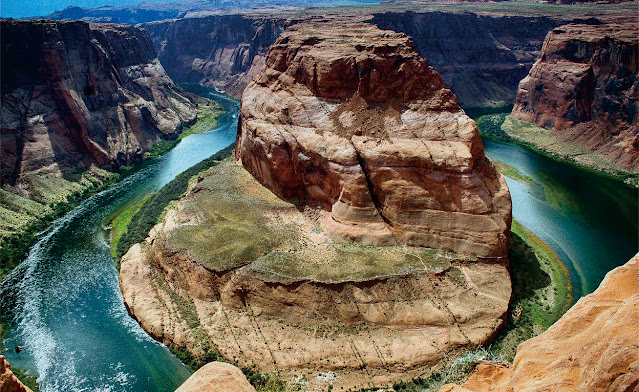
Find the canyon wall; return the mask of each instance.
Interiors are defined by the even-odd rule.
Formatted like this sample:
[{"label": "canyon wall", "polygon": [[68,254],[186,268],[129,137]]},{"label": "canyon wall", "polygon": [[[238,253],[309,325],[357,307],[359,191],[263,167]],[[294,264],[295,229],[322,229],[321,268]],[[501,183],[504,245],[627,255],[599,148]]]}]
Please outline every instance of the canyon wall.
[{"label": "canyon wall", "polygon": [[82,22],[70,22],[1,20],[0,24],[2,39],[2,87],[1,122],[2,152],[1,183],[14,185],[25,175],[36,173],[70,176],[86,170],[92,164],[111,169],[139,162],[152,145],[162,139],[171,139],[176,137],[184,125],[194,122],[196,118],[196,107],[188,96],[171,81],[158,60],[150,38],[144,31],[127,25],[89,24]]},{"label": "canyon wall", "polygon": [[288,24],[287,20],[274,18],[253,18],[240,15],[225,15],[152,22],[138,25],[148,31],[159,53],[159,59],[169,75],[174,81],[199,83],[225,91],[230,95],[239,98],[245,86],[264,67],[264,58],[268,48]]},{"label": "canyon wall", "polygon": [[[555,19],[547,17],[482,16],[471,13],[420,12],[393,12],[374,14],[372,19],[364,13],[353,12],[352,20],[369,20],[381,28],[405,33],[412,37],[419,52],[442,76],[446,84],[457,96],[462,106],[496,106],[510,104],[514,101],[519,81],[525,77],[538,55],[547,31],[563,23]],[[239,98],[245,85],[263,69],[266,50],[287,26],[297,21],[292,12],[285,18],[244,15],[232,15],[197,17],[141,24],[152,36],[161,61],[170,76],[176,81],[198,82],[221,89]],[[296,19],[302,20],[310,18],[301,14]]]},{"label": "canyon wall", "polygon": [[286,199],[304,199],[331,213],[322,222],[323,228],[337,238],[375,245],[407,244],[447,250],[489,258],[505,258],[511,217],[510,195],[503,179],[484,155],[482,142],[475,123],[458,107],[454,94],[445,87],[439,74],[419,56],[412,41],[404,34],[380,30],[368,23],[324,22],[292,25],[269,50],[265,70],[244,90],[236,148],[236,157],[257,180],[276,194]]},{"label": "canyon wall", "polygon": [[623,24],[608,24],[596,26],[573,24],[561,26],[548,33],[540,56],[527,77],[521,82],[512,114],[514,118],[546,128],[550,128],[559,140],[584,146],[588,150],[596,152],[623,169],[634,172],[639,172],[639,81],[638,77],[639,29],[635,23]]},{"label": "canyon wall", "polygon": [[521,344],[518,348],[513,365],[509,366],[490,364],[480,365],[463,386],[450,385],[442,387],[441,392],[520,391],[536,392],[547,391],[602,391],[631,392],[639,389],[639,336],[636,331],[639,320],[639,253],[627,263],[609,272],[596,291],[580,299],[561,319],[542,334]]},{"label": "canyon wall", "polygon": [[489,16],[470,13],[420,12],[402,12],[377,13],[370,21],[381,28],[405,33],[412,37],[421,56],[428,59],[430,65],[440,73],[445,83],[457,96],[461,106],[497,106],[510,104],[514,101],[519,83],[527,74],[538,55],[547,32],[562,23],[555,19],[547,17],[501,16]]}]

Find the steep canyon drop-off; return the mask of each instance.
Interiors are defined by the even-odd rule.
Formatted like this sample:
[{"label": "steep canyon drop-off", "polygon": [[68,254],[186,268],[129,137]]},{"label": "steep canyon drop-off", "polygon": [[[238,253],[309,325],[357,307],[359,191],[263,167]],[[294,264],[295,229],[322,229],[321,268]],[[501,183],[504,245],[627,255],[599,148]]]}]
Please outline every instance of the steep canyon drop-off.
[{"label": "steep canyon drop-off", "polygon": [[511,291],[505,257],[510,223],[510,196],[504,181],[484,155],[476,124],[460,110],[452,93],[444,87],[441,77],[419,57],[409,37],[362,23],[339,24],[318,22],[294,25],[279,37],[266,56],[266,67],[244,91],[236,156],[248,171],[232,161],[224,161],[202,176],[187,195],[151,232],[145,243],[134,245],[123,258],[120,272],[122,293],[132,315],[158,340],[187,349],[197,356],[212,350],[241,365],[290,376],[304,373],[321,384],[324,371],[336,374],[335,388],[367,387],[420,376],[452,350],[489,341],[503,321]]}]

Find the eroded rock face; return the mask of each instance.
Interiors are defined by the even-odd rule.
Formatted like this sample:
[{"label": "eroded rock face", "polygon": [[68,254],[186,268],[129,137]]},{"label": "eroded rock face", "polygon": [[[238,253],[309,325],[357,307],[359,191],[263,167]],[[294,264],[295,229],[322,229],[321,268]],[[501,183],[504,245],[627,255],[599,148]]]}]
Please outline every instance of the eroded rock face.
[{"label": "eroded rock face", "polygon": [[639,320],[639,253],[626,264],[609,272],[597,290],[581,299],[556,323],[544,333],[521,344],[512,366],[480,365],[463,387],[452,385],[444,386],[440,392],[521,391],[531,392],[552,391],[606,391],[627,392],[636,391],[639,386],[639,336],[636,331]]},{"label": "eroded rock face", "polygon": [[370,24],[321,22],[293,25],[270,48],[266,61],[266,68],[245,90],[242,98],[241,121],[236,143],[236,157],[258,181],[281,197],[288,199],[303,198],[331,213],[321,224],[334,237],[368,244],[385,245],[403,243],[492,258],[505,257],[511,217],[510,196],[505,182],[485,156],[476,124],[458,106],[454,95],[445,87],[439,74],[418,55],[412,42],[406,35],[378,29]]},{"label": "eroded rock face", "polygon": [[152,22],[138,25],[149,32],[158,51],[160,60],[170,77],[175,81],[199,83],[225,91],[230,95],[239,98],[244,88],[264,66],[264,59],[268,48],[288,24],[287,20],[274,18],[253,18],[240,15],[225,15]]},{"label": "eroded rock face", "polygon": [[32,392],[32,390],[24,385],[13,373],[10,368],[10,364],[9,363],[4,356],[0,355],[0,391],[7,392]]},{"label": "eroded rock face", "polygon": [[1,112],[2,162],[1,183],[15,184],[22,175],[35,172],[68,175],[82,171],[93,163],[112,169],[137,162],[153,144],[163,138],[175,138],[183,125],[193,122],[197,116],[194,104],[167,76],[158,60],[150,39],[144,31],[130,26],[71,22],[2,20],[0,24],[2,35],[2,101]]},{"label": "eroded rock face", "polygon": [[221,362],[211,362],[202,367],[187,379],[175,392],[255,392],[255,388],[252,387],[240,369],[230,364]]},{"label": "eroded rock face", "polygon": [[502,16],[488,16],[471,13],[421,12],[406,11],[375,14],[370,21],[383,29],[387,29],[408,34],[414,41],[419,52],[441,75],[446,84],[457,96],[461,106],[490,106],[511,104],[515,98],[519,82],[525,77],[538,56],[544,39],[549,30],[562,23],[558,20],[546,17]]},{"label": "eroded rock face", "polygon": [[526,78],[522,80],[512,114],[518,119],[544,127],[554,129],[561,139],[577,142],[607,155],[607,159],[630,171],[639,171],[638,127],[639,111],[639,86],[637,57],[639,52],[639,28],[634,24],[608,24],[596,26],[572,24],[559,27],[548,33],[540,57]]},{"label": "eroded rock face", "polygon": [[152,336],[163,343],[185,348],[195,356],[203,356],[205,351],[215,351],[238,366],[253,367],[262,372],[278,372],[286,378],[303,375],[311,382],[311,390],[362,388],[376,386],[387,387],[400,380],[407,381],[428,373],[451,352],[473,348],[492,339],[503,322],[511,294],[510,277],[505,263],[465,258],[455,254],[405,246],[375,247],[334,242],[319,229],[317,210],[300,211],[295,205],[283,201],[262,186],[244,169],[232,161],[226,161],[208,172],[150,233],[145,243],[134,245],[121,260],[120,285],[128,310]]}]

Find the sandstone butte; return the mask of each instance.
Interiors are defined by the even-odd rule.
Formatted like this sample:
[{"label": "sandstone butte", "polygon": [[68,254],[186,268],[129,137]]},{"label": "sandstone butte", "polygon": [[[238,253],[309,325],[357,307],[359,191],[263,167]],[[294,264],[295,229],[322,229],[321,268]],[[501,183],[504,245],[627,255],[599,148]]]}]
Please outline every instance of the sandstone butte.
[{"label": "sandstone butte", "polygon": [[302,199],[316,204],[328,213],[321,219],[322,227],[333,236],[342,240],[374,245],[393,245],[399,243],[447,250],[489,258],[506,258],[511,216],[511,202],[507,184],[484,155],[482,142],[475,123],[458,107],[454,94],[445,87],[439,74],[419,56],[411,39],[404,34],[380,30],[368,24],[343,25],[327,23],[294,25],[281,35],[268,52],[265,70],[244,90],[236,146],[236,158],[260,183],[284,199]]},{"label": "sandstone butte", "polygon": [[187,379],[175,392],[255,392],[255,388],[250,384],[240,369],[230,364],[221,362],[211,362],[202,367]]},{"label": "sandstone butte", "polygon": [[639,390],[639,257],[638,253],[627,263],[609,272],[596,291],[582,298],[557,322],[542,334],[521,344],[518,349],[513,365],[509,366],[486,364],[478,366],[463,386],[449,385],[442,387],[441,392],[501,392],[511,391],[530,392],[553,391],[598,391],[631,392]]},{"label": "sandstone butte", "polygon": [[0,391],[5,392],[32,392],[32,390],[24,385],[13,373],[10,368],[10,364],[9,363],[4,356],[0,355]]},{"label": "sandstone butte", "polygon": [[[627,171],[639,172],[639,81],[638,77],[639,27],[636,23],[592,25],[570,24],[558,27],[548,33],[539,58],[526,78],[521,81],[512,114],[516,118],[546,128],[554,129],[554,134],[559,141],[584,146],[586,150],[598,153],[597,159],[608,161]],[[547,148],[555,150],[552,142]]]},{"label": "sandstone butte", "polygon": [[140,161],[147,150],[158,140],[175,138],[182,127],[196,121],[196,108],[190,98],[169,79],[159,61],[150,38],[146,32],[133,26],[76,22],[1,20],[0,25],[2,36],[2,104],[0,109],[2,146],[0,184],[19,185],[22,178],[35,174],[69,177],[87,170],[93,163],[109,170]]},{"label": "sandstone butte", "polygon": [[439,75],[420,58],[408,36],[361,23],[342,24],[334,22],[295,25],[282,34],[268,51],[265,69],[244,92],[236,154],[248,171],[229,158],[200,176],[185,197],[152,229],[144,243],[134,245],[121,260],[120,283],[127,309],[156,340],[185,349],[197,356],[213,351],[239,366],[280,373],[285,378],[304,375],[312,388],[340,390],[383,386],[429,374],[445,357],[490,341],[503,323],[512,290],[505,258],[511,215],[510,196],[505,182],[485,156],[475,123],[458,108],[453,94],[445,88]]}]

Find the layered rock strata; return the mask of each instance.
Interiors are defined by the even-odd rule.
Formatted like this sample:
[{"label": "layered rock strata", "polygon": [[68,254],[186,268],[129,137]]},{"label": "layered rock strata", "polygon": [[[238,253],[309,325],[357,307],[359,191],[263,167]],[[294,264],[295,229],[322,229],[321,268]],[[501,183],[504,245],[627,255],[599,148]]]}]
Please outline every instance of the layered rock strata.
[{"label": "layered rock strata", "polygon": [[381,28],[405,33],[412,38],[421,56],[428,59],[430,65],[440,73],[447,86],[454,92],[463,106],[497,106],[511,104],[515,99],[519,82],[525,77],[538,56],[544,39],[549,30],[563,23],[557,19],[546,17],[514,16],[489,16],[470,13],[424,12],[391,12],[375,14],[370,21]]},{"label": "layered rock strata", "polygon": [[152,231],[144,243],[134,245],[121,260],[120,283],[124,300],[130,312],[153,337],[167,344],[185,348],[197,357],[213,351],[241,367],[253,367],[262,372],[278,372],[286,378],[303,375],[315,390],[359,388],[390,385],[399,380],[407,380],[427,374],[455,350],[469,349],[490,341],[502,323],[512,293],[506,264],[410,246],[376,247],[334,242],[321,231],[315,210],[300,211],[295,205],[282,200],[255,181],[249,173],[231,161],[226,161],[199,178],[188,194]]},{"label": "layered rock strata", "polygon": [[195,104],[169,79],[158,60],[150,38],[144,31],[130,26],[76,22],[31,21],[1,20],[0,25],[2,36],[2,92],[1,119],[2,154],[1,183],[15,185],[25,174],[44,173],[67,177],[86,170],[93,163],[105,168],[113,169],[139,161],[150,147],[159,140],[175,138],[184,125],[196,120]]},{"label": "layered rock strata", "polygon": [[239,98],[244,88],[264,66],[264,59],[268,48],[289,23],[284,19],[251,17],[239,15],[223,15],[152,22],[138,25],[148,31],[159,54],[159,59],[171,78],[176,81],[198,83],[213,87],[226,92],[230,95]]},{"label": "layered rock strata", "polygon": [[597,290],[581,299],[556,323],[544,333],[519,345],[513,366],[480,365],[463,386],[447,385],[440,392],[479,392],[524,391],[528,392],[543,391],[606,391],[627,392],[636,391],[639,387],[639,336],[636,329],[639,324],[639,253],[626,264],[609,272]]},{"label": "layered rock strata", "polygon": [[33,392],[30,388],[25,386],[13,373],[10,368],[10,364],[9,363],[4,356],[0,355],[0,391],[5,392]]},{"label": "layered rock strata", "polygon": [[559,141],[577,144],[626,170],[639,172],[639,81],[638,77],[639,29],[635,23],[623,24],[607,24],[595,26],[575,24],[561,26],[548,33],[540,56],[527,77],[521,82],[512,114],[514,118],[554,130],[554,134]]},{"label": "layered rock strata", "polygon": [[441,249],[488,258],[505,258],[511,215],[510,196],[505,182],[485,156],[476,124],[458,106],[454,95],[445,87],[439,74],[418,55],[412,41],[404,34],[380,30],[369,24],[321,22],[294,25],[281,35],[268,52],[265,70],[244,90],[235,157],[262,184],[284,199],[302,199],[323,209],[322,227],[335,238],[376,245],[392,245],[398,243]]}]

